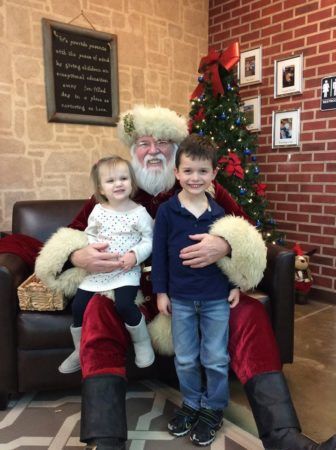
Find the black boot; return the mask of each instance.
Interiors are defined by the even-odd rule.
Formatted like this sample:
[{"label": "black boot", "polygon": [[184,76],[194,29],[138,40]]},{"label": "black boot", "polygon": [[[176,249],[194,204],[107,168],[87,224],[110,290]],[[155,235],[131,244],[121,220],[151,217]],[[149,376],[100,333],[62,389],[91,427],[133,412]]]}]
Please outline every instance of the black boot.
[{"label": "black boot", "polygon": [[82,390],[81,421],[80,440],[88,444],[97,444],[97,450],[125,450],[125,443],[127,439],[126,404],[126,383],[125,379],[119,376],[107,374],[95,376],[85,379],[83,383]]},{"label": "black boot", "polygon": [[95,444],[96,444],[95,450],[126,450],[125,441],[115,438],[100,438],[95,440]]},{"label": "black boot", "polygon": [[290,395],[286,381],[282,372],[270,372],[255,376],[246,383],[244,387],[251,406],[260,437],[266,450],[336,450],[336,435],[320,445],[316,443],[301,433],[301,429]]}]

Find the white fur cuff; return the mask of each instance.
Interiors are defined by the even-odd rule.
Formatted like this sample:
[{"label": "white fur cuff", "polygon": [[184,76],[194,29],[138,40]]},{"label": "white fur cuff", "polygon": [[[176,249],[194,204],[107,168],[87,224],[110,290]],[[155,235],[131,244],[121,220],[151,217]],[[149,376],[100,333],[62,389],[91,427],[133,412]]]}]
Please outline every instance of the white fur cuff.
[{"label": "white fur cuff", "polygon": [[230,281],[239,287],[242,291],[246,291],[256,286],[261,281],[266,265],[266,261],[267,249],[260,233],[250,224],[243,218],[230,215],[216,221],[211,228],[210,234],[219,236],[227,240],[230,245],[232,250],[231,257],[224,257],[216,263],[220,268],[228,277]]},{"label": "white fur cuff", "polygon": [[160,313],[147,325],[148,331],[151,338],[153,349],[158,353],[164,355],[174,355],[174,350],[172,338],[171,325],[171,316],[167,316]]},{"label": "white fur cuff", "polygon": [[83,248],[89,243],[87,237],[84,232],[68,228],[61,228],[55,232],[45,244],[40,252],[35,264],[35,270],[36,274],[47,287],[54,291],[61,292],[67,297],[72,297],[75,293],[79,285],[87,274],[86,270],[74,267],[61,273],[63,266],[73,251]]}]

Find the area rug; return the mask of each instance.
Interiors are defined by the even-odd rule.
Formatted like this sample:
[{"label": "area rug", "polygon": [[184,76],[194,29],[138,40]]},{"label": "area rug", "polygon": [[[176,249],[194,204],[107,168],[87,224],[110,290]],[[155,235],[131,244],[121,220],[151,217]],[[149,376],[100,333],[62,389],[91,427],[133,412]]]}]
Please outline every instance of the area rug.
[{"label": "area rug", "polygon": [[[0,412],[0,450],[42,450],[46,449],[53,450],[84,450],[85,446],[79,440],[80,403],[81,399],[79,390],[75,391],[57,391],[26,394],[10,402],[8,409]],[[174,413],[175,408],[180,405],[181,400],[179,392],[172,388],[155,380],[144,380],[130,384],[127,394],[128,435],[127,450],[190,450],[195,448],[187,438],[175,438],[169,435],[166,430],[168,420]],[[210,447],[202,447],[208,450],[259,450],[263,449],[261,442],[253,435],[225,418],[223,428],[217,433],[217,437]]]}]

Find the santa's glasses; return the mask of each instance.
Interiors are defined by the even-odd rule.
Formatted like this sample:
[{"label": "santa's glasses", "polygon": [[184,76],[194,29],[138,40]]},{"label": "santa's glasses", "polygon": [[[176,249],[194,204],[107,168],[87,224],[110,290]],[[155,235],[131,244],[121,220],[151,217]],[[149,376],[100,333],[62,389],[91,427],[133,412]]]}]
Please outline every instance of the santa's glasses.
[{"label": "santa's glasses", "polygon": [[171,144],[171,141],[167,140],[160,139],[158,140],[153,139],[149,140],[139,140],[136,144],[136,148],[139,148],[144,150],[152,148],[152,146],[161,151],[164,151],[168,149]]}]

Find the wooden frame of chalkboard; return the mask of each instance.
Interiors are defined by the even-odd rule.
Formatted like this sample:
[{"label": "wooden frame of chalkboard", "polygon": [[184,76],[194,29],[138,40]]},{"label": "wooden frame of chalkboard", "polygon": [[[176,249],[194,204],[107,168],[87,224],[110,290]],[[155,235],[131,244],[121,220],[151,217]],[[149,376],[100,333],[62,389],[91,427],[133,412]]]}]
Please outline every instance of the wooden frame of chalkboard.
[{"label": "wooden frame of chalkboard", "polygon": [[119,113],[119,97],[117,51],[117,36],[42,18],[44,53],[47,111],[48,121],[97,125],[115,126],[117,122]]}]

